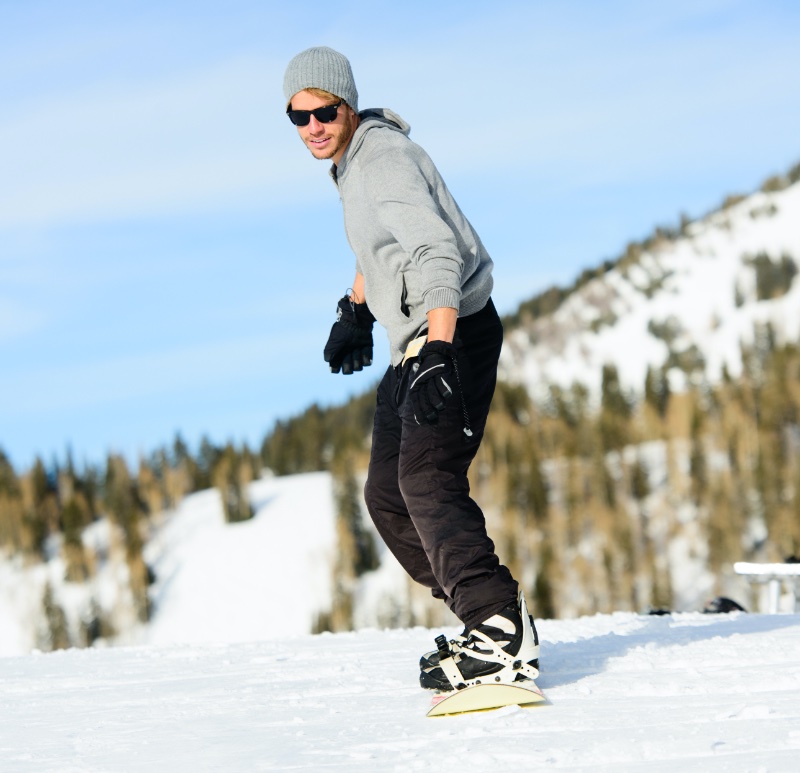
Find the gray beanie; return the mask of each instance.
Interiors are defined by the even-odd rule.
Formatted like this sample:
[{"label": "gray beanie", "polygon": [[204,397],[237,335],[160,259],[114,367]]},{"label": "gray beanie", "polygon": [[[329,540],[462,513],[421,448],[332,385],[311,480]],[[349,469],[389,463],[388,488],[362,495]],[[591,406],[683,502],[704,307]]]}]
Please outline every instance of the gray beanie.
[{"label": "gray beanie", "polygon": [[345,56],[327,46],[309,48],[295,56],[289,63],[285,73],[283,87],[287,105],[291,102],[292,97],[300,91],[309,88],[317,88],[322,89],[343,99],[354,111],[358,113],[358,95],[350,64]]}]

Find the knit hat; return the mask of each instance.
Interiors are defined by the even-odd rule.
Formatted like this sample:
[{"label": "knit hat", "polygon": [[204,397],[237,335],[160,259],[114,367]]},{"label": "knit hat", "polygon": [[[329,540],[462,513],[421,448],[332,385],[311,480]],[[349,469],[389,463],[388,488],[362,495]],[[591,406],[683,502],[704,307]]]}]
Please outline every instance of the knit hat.
[{"label": "knit hat", "polygon": [[284,94],[288,105],[295,94],[307,88],[317,88],[322,89],[343,99],[354,111],[358,113],[358,95],[349,61],[345,56],[327,46],[310,48],[298,54],[288,64],[284,78]]}]

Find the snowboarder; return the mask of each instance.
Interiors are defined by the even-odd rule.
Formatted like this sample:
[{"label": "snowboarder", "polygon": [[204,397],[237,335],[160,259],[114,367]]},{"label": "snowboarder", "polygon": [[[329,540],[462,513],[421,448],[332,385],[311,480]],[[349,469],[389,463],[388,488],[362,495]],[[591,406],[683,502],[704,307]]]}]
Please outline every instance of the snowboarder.
[{"label": "snowboarder", "polygon": [[357,90],[348,58],[329,47],[312,47],[292,58],[284,76],[287,115],[314,158],[333,161],[330,172],[342,202],[346,234],[355,255],[355,280],[341,301],[323,355],[333,373],[350,374],[372,364],[372,324],[377,320],[388,332],[392,362],[379,385],[365,498],[369,513],[386,544],[412,578],[431,589],[464,623],[464,634],[449,642],[439,637],[437,649],[421,657],[421,686],[445,691],[483,681],[510,682],[534,678],[538,672],[539,641],[516,582],[497,557],[480,509],[470,496],[467,472],[481,442],[496,380],[503,328],[491,299],[493,263],[478,236],[458,206],[427,153],[409,138],[409,125],[389,109],[359,110]]}]

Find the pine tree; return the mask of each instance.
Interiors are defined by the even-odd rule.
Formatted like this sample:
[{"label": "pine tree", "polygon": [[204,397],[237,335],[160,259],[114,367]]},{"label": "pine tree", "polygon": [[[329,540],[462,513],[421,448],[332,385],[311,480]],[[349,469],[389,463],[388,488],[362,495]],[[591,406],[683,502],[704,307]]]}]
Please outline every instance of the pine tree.
[{"label": "pine tree", "polygon": [[637,456],[631,465],[629,473],[630,477],[630,487],[632,496],[639,504],[648,497],[651,492],[647,465],[642,458]]},{"label": "pine tree", "polygon": [[143,519],[146,512],[135,482],[131,477],[126,463],[123,457],[113,454],[108,456],[104,488],[104,497],[106,509],[113,521],[120,527],[125,539],[126,555],[130,578],[130,585],[136,607],[138,618],[143,622],[149,620],[150,606],[148,591],[151,575],[143,557],[144,538],[143,531],[144,526]]},{"label": "pine tree", "polygon": [[44,555],[45,541],[51,534],[56,534],[59,528],[60,511],[57,493],[57,471],[48,472],[40,458],[36,457],[32,470],[23,482],[23,489],[25,496],[26,521],[35,549]]},{"label": "pine tree", "polygon": [[336,532],[337,538],[336,559],[332,568],[333,592],[330,612],[319,619],[315,630],[344,631],[353,628],[354,598],[358,577],[378,567],[379,561],[376,547],[372,534],[364,527],[362,513],[362,496],[355,477],[352,456],[346,455],[336,460],[333,475],[336,504]]},{"label": "pine tree", "polygon": [[172,456],[172,465],[175,470],[182,472],[185,480],[186,493],[202,489],[203,480],[197,462],[193,457],[180,432],[177,432],[173,441]]},{"label": "pine tree", "polygon": [[708,475],[707,462],[702,433],[703,425],[703,411],[695,400],[691,417],[690,436],[691,449],[690,454],[690,470],[692,498],[697,506],[703,501],[708,487]]},{"label": "pine tree", "polygon": [[228,443],[222,452],[212,473],[212,480],[215,486],[219,490],[225,519],[229,523],[236,523],[248,520],[254,516],[254,510],[250,501],[248,488],[254,477],[254,472],[252,458],[246,446],[241,453],[237,452],[232,444]]},{"label": "pine tree", "polygon": [[13,551],[30,549],[32,540],[26,527],[20,482],[8,458],[0,448],[0,547],[7,546]]},{"label": "pine tree", "polygon": [[352,564],[353,576],[358,577],[377,568],[379,561],[373,534],[365,528],[363,523],[362,508],[363,497],[356,481],[351,458],[346,458],[341,466],[341,470],[334,478],[337,491],[337,518],[341,523],[346,536],[347,548],[343,551],[340,545],[340,554],[349,553],[348,560]]},{"label": "pine tree", "polygon": [[199,490],[204,490],[213,486],[213,473],[223,454],[223,451],[212,443],[205,434],[201,439],[197,462],[198,472],[197,486]]},{"label": "pine tree", "polygon": [[82,539],[82,535],[86,520],[87,507],[81,495],[77,494],[68,500],[61,513],[61,519],[63,534],[63,548],[66,570],[66,579],[71,582],[84,582],[90,575],[90,569],[87,554]]},{"label": "pine tree", "polygon": [[168,498],[166,493],[163,479],[152,464],[142,457],[139,461],[138,472],[136,478],[137,491],[145,513],[149,516],[159,513],[167,507]]},{"label": "pine tree", "polygon": [[606,364],[602,370],[600,429],[602,445],[605,450],[616,450],[621,448],[630,441],[630,420],[632,413],[632,403],[622,390],[617,370],[614,365]]},{"label": "pine tree", "polygon": [[557,611],[554,596],[553,582],[556,572],[551,549],[545,545],[542,552],[534,586],[533,601],[532,607],[535,612],[537,618],[551,619],[557,617]]},{"label": "pine tree", "polygon": [[657,414],[663,420],[666,416],[670,398],[670,392],[668,380],[665,372],[663,368],[658,369],[648,366],[646,374],[644,390],[644,397],[646,404],[650,405]]},{"label": "pine tree", "polygon": [[42,602],[42,607],[45,621],[46,629],[40,642],[40,648],[46,651],[52,651],[66,649],[71,646],[71,642],[67,620],[65,612],[56,599],[51,585],[48,581],[45,587]]}]

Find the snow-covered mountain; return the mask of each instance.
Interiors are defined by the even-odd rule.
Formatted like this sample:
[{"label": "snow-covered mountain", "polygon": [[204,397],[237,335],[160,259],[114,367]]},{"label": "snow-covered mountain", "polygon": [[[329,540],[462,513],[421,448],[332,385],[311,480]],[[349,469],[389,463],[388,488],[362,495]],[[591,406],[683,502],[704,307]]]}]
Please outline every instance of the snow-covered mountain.
[{"label": "snow-covered mountain", "polygon": [[[124,552],[118,556],[112,547],[115,532],[106,518],[85,531],[84,540],[98,557],[96,575],[84,583],[68,582],[57,545],[49,561],[26,566],[21,560],[0,557],[0,657],[24,655],[38,648],[48,649],[55,644],[48,640],[48,614],[42,603],[45,586],[61,615],[68,642],[81,642],[80,630],[96,606],[112,624],[113,633],[95,644],[133,645],[228,644],[312,633],[330,612],[334,597],[336,555],[338,550],[334,482],[328,472],[263,478],[249,484],[249,498],[256,514],[251,520],[234,524],[226,523],[218,490],[212,489],[187,496],[176,510],[155,516],[144,554],[155,580],[149,591],[153,615],[147,624],[138,623],[133,613]],[[427,591],[414,585],[381,542],[376,542],[381,559],[380,567],[354,583],[349,590],[355,628],[413,623],[415,603],[424,607],[429,598]],[[441,621],[452,622],[456,619],[442,606]]]},{"label": "snow-covered mountain", "polygon": [[0,768],[5,773],[79,773],[309,771],[363,772],[456,770],[521,771],[548,769],[637,773],[733,771],[796,772],[800,755],[800,620],[792,615],[684,615],[652,617],[622,614],[540,623],[543,669],[539,681],[550,703],[453,717],[425,718],[431,697],[418,687],[417,659],[440,630],[415,629],[288,637],[229,645],[200,645],[79,650],[0,659]]},{"label": "snow-covered mountain", "polygon": [[250,485],[250,500],[256,514],[250,521],[226,525],[216,488],[188,496],[151,539],[145,549],[145,558],[157,579],[150,592],[155,615],[143,633],[144,640],[155,644],[233,642],[311,633],[317,616],[331,608],[334,557],[336,548],[334,497],[331,477],[327,472],[259,480]]},{"label": "snow-covered mountain", "polygon": [[688,374],[714,382],[719,379],[724,366],[734,378],[741,370],[741,345],[752,343],[757,325],[770,323],[777,342],[800,340],[800,277],[794,275],[800,265],[800,182],[781,190],[755,193],[683,228],[681,235],[653,239],[645,246],[633,245],[614,267],[571,293],[552,314],[525,321],[507,336],[501,363],[504,378],[524,384],[534,396],[550,383],[569,388],[576,381],[598,394],[603,364],[615,364],[623,387],[641,393],[648,367],[659,368],[668,365],[673,388],[680,390]]}]

